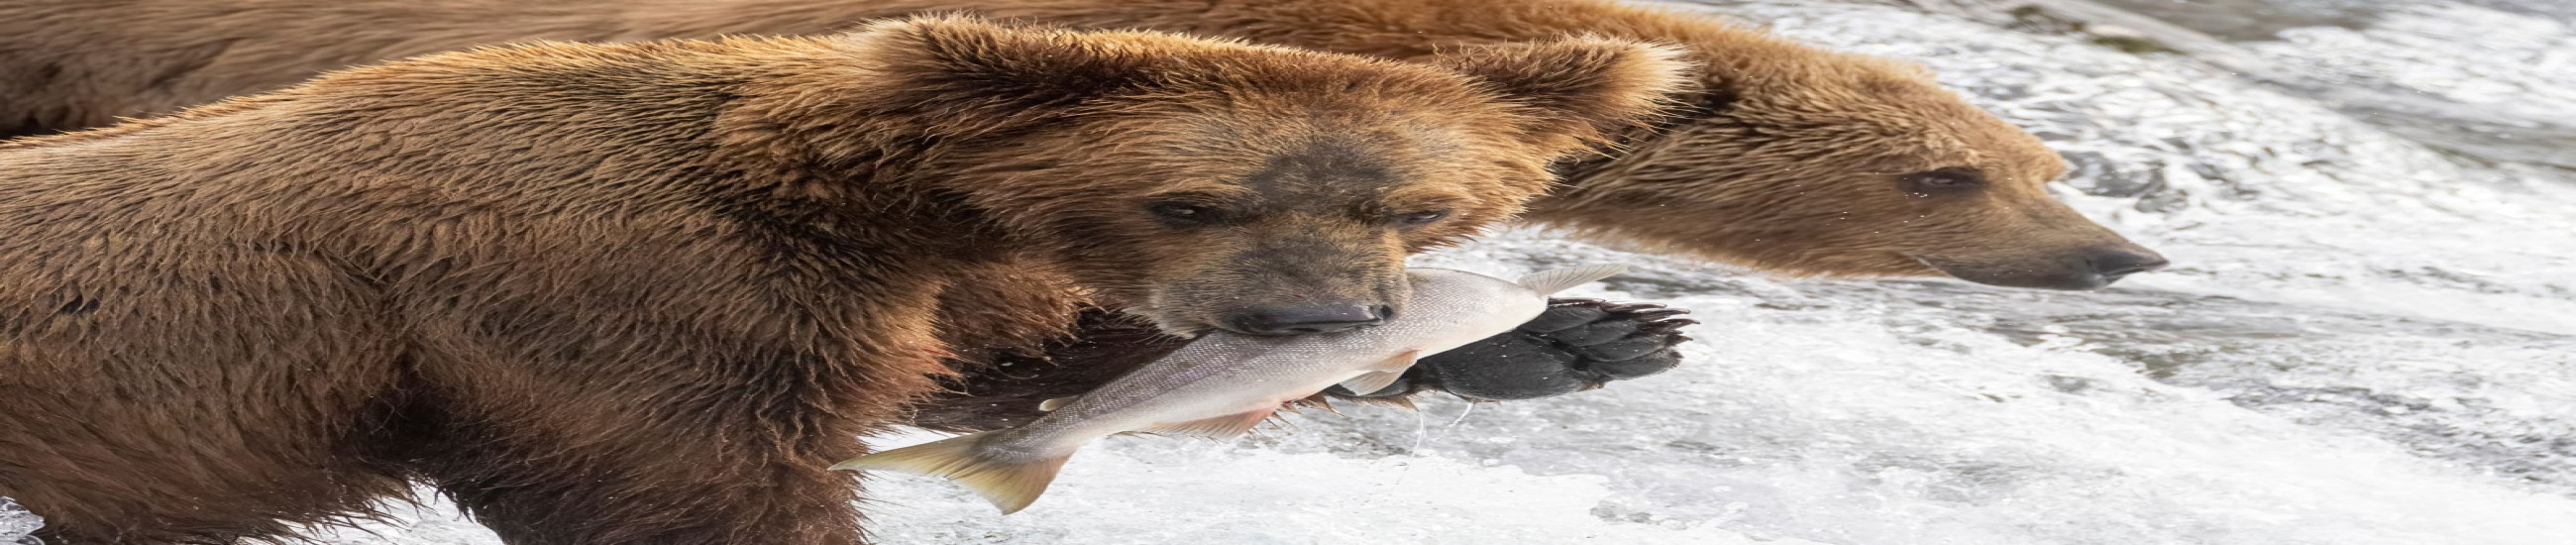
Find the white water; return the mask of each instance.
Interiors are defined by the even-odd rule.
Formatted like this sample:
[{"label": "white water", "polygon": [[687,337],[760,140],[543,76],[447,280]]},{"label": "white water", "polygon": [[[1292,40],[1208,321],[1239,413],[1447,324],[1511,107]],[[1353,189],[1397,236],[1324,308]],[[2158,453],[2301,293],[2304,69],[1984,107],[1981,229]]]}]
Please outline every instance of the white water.
[{"label": "white water", "polygon": [[[1567,263],[1624,262],[1640,271],[1576,294],[1671,303],[1699,313],[1683,369],[1558,399],[1477,406],[1433,401],[1422,414],[1358,407],[1229,444],[1146,437],[1114,438],[1079,455],[1046,499],[1007,518],[962,489],[924,478],[889,476],[875,483],[874,526],[885,543],[1391,543],[2278,544],[2564,544],[2576,537],[2576,186],[2566,171],[2464,158],[2387,133],[2436,125],[2421,119],[2354,119],[2349,96],[2320,99],[2180,57],[2122,54],[2073,37],[2020,33],[1881,7],[1752,2],[1723,8],[1820,45],[1922,61],[1990,108],[2040,133],[2087,167],[2063,192],[2079,208],[2171,256],[2178,266],[2097,293],[2028,292],[1943,281],[1784,282],[1672,259],[1625,254],[1525,231],[1419,261],[1504,275]],[[2389,10],[2363,28],[2300,28],[2245,50],[2311,78],[2498,115],[2576,127],[2576,34],[2564,20],[2430,3]],[[339,534],[328,543],[487,544],[494,538],[437,504],[406,522]]]},{"label": "white water", "polygon": [[0,545],[18,545],[32,543],[34,538],[28,536],[42,526],[42,518],[33,514],[12,500],[0,497]]}]

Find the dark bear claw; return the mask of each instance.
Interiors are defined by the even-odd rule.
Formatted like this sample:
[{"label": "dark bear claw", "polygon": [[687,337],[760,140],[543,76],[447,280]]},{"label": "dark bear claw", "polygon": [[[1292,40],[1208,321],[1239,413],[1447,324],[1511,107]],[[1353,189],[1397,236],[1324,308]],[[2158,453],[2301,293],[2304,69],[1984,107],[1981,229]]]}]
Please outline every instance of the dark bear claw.
[{"label": "dark bear claw", "polygon": [[1341,397],[1370,398],[1399,396],[1435,389],[1473,400],[1491,401],[1541,398],[1601,387],[1611,381],[1637,378],[1662,372],[1676,366],[1681,359],[1673,347],[1689,339],[1678,330],[1698,322],[1675,317],[1688,312],[1655,304],[1615,304],[1593,299],[1554,299],[1545,313],[1514,330],[1423,359],[1395,384],[1367,395],[1355,395],[1337,386],[1329,392]]}]

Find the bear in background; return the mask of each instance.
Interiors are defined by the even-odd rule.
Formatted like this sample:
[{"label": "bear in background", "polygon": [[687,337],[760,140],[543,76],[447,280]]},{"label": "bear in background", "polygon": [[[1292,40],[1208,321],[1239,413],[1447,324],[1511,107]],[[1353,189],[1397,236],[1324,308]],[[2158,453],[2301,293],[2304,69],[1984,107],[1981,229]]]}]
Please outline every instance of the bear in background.
[{"label": "bear in background", "polygon": [[[936,18],[880,23],[846,36],[598,45],[551,43],[453,53],[340,72],[297,87],[103,129],[0,143],[0,345],[0,491],[48,517],[42,537],[70,543],[213,542],[290,537],[298,526],[365,516],[372,501],[406,495],[410,478],[434,485],[511,543],[848,543],[862,539],[856,482],[825,467],[866,450],[856,438],[888,428],[950,372],[951,341],[1060,335],[1074,302],[1133,309],[1170,331],[1234,328],[1285,334],[1354,327],[1399,311],[1402,259],[1511,217],[1554,184],[1548,165],[1653,117],[1688,69],[1669,48],[1596,38],[1460,49],[1417,64],[1136,31],[1085,33]],[[975,313],[975,332],[940,331],[947,312]]]}]

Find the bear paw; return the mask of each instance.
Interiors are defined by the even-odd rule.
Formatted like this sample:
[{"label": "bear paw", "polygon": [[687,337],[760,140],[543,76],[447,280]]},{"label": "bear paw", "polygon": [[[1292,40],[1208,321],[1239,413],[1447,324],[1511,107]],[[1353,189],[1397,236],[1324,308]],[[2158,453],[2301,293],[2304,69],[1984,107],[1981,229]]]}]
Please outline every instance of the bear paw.
[{"label": "bear paw", "polygon": [[1336,396],[1367,399],[1401,396],[1428,390],[1440,390],[1472,400],[1487,401],[1533,399],[1598,388],[1612,381],[1653,375],[1676,366],[1681,359],[1673,347],[1689,339],[1679,329],[1698,322],[1674,317],[1688,312],[1655,304],[1617,304],[1591,299],[1554,299],[1544,314],[1512,331],[1422,359],[1393,385],[1366,395],[1356,395],[1337,386],[1329,391]]}]

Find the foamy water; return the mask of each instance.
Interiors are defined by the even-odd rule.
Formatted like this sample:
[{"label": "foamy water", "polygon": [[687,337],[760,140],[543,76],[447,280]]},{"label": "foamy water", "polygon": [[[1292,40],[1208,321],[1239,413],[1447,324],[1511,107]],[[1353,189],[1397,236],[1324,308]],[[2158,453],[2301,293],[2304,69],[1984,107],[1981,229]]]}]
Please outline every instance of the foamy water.
[{"label": "foamy water", "polygon": [[[1228,443],[1145,437],[1112,438],[1078,456],[1045,500],[1006,518],[960,487],[901,474],[876,480],[872,520],[884,543],[1393,543],[2566,544],[2576,533],[2576,184],[2565,170],[2495,161],[2523,155],[2451,144],[2414,129],[2479,130],[2476,120],[2530,119],[2535,128],[2576,125],[2576,30],[2543,15],[2432,3],[2385,11],[2362,28],[2300,28],[2241,48],[2296,75],[2236,74],[2183,57],[2123,54],[2074,36],[2032,35],[1885,7],[1752,2],[1722,8],[1820,45],[1925,62],[1985,106],[2043,135],[2082,168],[2062,196],[2091,215],[2172,257],[2177,266],[2095,293],[2034,292],[1928,280],[1830,282],[1774,280],[1682,260],[1624,253],[1523,230],[1416,262],[1507,275],[1566,263],[1631,262],[1639,271],[1574,295],[1665,302],[1698,311],[1687,365],[1668,374],[1550,400],[1478,405],[1433,400],[1418,413],[1364,407],[1294,419],[1295,425]],[[341,534],[329,543],[483,544],[497,541],[440,504],[401,523]],[[2282,80],[2321,81],[2455,107],[2463,120],[2442,128],[2422,117],[2360,119],[2351,95],[2323,96]]]}]

